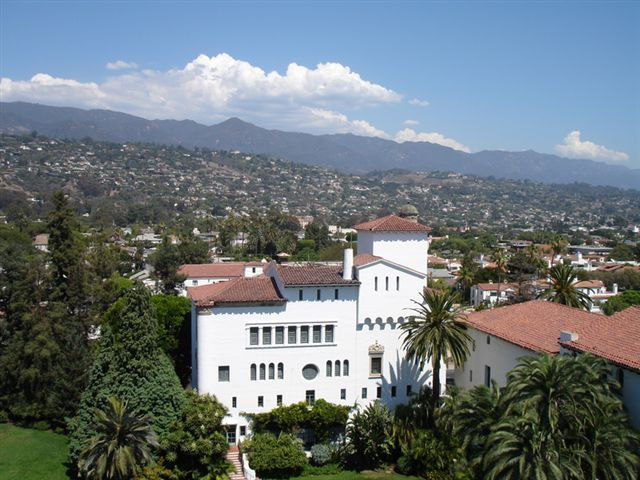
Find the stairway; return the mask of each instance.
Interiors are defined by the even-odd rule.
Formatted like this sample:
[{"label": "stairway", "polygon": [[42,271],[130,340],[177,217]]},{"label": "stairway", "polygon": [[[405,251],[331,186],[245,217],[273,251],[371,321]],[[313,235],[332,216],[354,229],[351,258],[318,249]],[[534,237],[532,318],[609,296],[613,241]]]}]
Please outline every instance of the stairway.
[{"label": "stairway", "polygon": [[244,476],[241,462],[240,457],[240,453],[237,445],[230,445],[226,457],[227,461],[233,465],[235,471],[229,474],[230,480],[244,480]]}]

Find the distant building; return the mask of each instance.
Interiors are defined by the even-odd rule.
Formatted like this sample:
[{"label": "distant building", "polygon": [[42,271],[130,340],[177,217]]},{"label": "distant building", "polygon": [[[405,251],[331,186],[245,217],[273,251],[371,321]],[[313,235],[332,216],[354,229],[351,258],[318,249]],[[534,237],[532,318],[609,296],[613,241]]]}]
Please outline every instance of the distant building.
[{"label": "distant building", "polygon": [[266,263],[258,262],[218,262],[220,263],[197,264],[186,264],[181,266],[178,270],[178,274],[185,277],[184,287],[187,288],[215,283],[223,282],[242,277],[250,277],[262,274]]},{"label": "distant building", "polygon": [[33,245],[36,249],[44,252],[48,252],[49,234],[47,233],[42,233],[44,234],[39,234],[35,236],[33,241]]},{"label": "distant building", "polygon": [[618,294],[618,285],[614,283],[612,291],[607,291],[606,287],[602,281],[598,280],[586,280],[575,283],[574,286],[577,290],[587,295],[590,300],[590,311],[596,313],[601,313],[601,306],[610,298]]},{"label": "distant building", "polygon": [[488,306],[493,306],[497,303],[502,303],[513,299],[518,292],[519,288],[517,284],[507,283],[506,282],[500,283],[488,282],[490,283],[480,283],[472,286],[470,290],[470,302],[473,307],[476,307],[484,304]]}]

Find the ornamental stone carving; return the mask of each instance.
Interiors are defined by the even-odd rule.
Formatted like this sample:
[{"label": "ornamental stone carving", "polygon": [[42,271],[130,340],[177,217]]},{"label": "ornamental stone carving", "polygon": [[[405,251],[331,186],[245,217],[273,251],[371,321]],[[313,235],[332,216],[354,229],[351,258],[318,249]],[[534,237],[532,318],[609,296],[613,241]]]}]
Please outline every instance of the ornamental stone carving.
[{"label": "ornamental stone carving", "polygon": [[384,345],[380,344],[376,339],[375,343],[369,346],[369,354],[380,354],[384,353]]}]

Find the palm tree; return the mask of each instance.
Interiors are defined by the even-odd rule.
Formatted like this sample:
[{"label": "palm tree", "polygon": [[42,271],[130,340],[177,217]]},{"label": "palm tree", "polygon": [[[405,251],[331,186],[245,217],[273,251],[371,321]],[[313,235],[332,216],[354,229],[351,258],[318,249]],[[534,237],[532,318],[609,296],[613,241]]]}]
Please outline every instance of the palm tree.
[{"label": "palm tree", "polygon": [[440,394],[440,375],[441,361],[450,356],[456,367],[462,366],[469,355],[469,344],[473,340],[466,331],[467,327],[464,321],[465,317],[460,308],[455,306],[458,300],[457,294],[447,291],[427,290],[426,294],[421,292],[422,302],[413,301],[418,307],[410,309],[418,315],[410,317],[409,321],[401,325],[402,332],[404,337],[403,344],[408,359],[418,362],[421,369],[430,358],[432,368],[433,380],[431,401],[433,411],[437,407]]},{"label": "palm tree", "polygon": [[141,469],[144,464],[152,461],[150,447],[158,447],[156,436],[152,429],[149,416],[135,416],[128,411],[126,402],[122,402],[115,398],[110,398],[106,410],[95,409],[97,436],[90,440],[89,444],[82,453],[79,464],[80,470],[87,479],[104,480],[123,480],[133,478]]},{"label": "palm tree", "polygon": [[564,252],[566,248],[568,243],[564,237],[560,235],[555,235],[550,243],[553,256],[551,265],[553,266],[555,257],[560,254]]},{"label": "palm tree", "polygon": [[462,267],[458,270],[457,274],[458,278],[457,281],[458,285],[461,290],[464,297],[468,299],[469,290],[474,281],[475,273],[471,267],[467,265],[462,265]]},{"label": "palm tree", "polygon": [[507,271],[508,259],[506,254],[504,250],[500,249],[496,249],[492,254],[492,258],[496,266],[498,273],[498,280],[497,301],[500,302],[500,294],[502,279],[502,274]]},{"label": "palm tree", "polygon": [[580,451],[572,452],[562,446],[561,440],[552,435],[538,424],[536,415],[531,411],[521,416],[508,417],[499,422],[487,440],[487,449],[483,463],[485,474],[481,477],[489,480],[506,479],[564,480],[572,478],[582,478],[579,467]]},{"label": "palm tree", "polygon": [[591,302],[589,296],[575,288],[575,283],[577,279],[577,272],[571,265],[565,264],[557,264],[548,271],[552,282],[551,288],[541,293],[538,298],[545,299],[557,303],[589,311]]}]

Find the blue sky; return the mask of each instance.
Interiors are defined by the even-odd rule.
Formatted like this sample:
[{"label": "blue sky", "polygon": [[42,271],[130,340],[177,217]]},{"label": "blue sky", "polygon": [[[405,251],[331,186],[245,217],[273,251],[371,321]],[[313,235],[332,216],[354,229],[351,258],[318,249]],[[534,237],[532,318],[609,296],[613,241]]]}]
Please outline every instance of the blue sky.
[{"label": "blue sky", "polygon": [[2,0],[0,7],[0,96],[3,101],[22,100],[87,108],[110,108],[150,118],[189,118],[211,125],[234,115],[265,127],[316,133],[347,132],[380,136],[398,141],[432,141],[470,152],[487,149],[532,150],[640,167],[640,2],[167,2],[39,2]]}]

